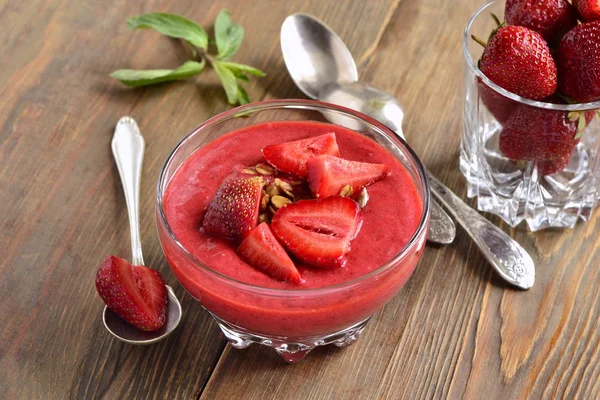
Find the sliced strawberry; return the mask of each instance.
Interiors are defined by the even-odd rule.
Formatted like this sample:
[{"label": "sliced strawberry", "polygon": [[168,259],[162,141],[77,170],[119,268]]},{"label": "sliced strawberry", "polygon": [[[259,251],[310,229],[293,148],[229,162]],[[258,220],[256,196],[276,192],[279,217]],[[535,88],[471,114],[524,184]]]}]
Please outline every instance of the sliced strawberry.
[{"label": "sliced strawberry", "polygon": [[284,245],[288,250],[301,260],[316,267],[342,267],[346,261],[345,255],[350,249],[350,243],[359,231],[362,221],[359,211],[360,207],[354,200],[337,196],[313,200],[303,200],[286,206],[277,211],[272,221],[271,227],[275,235]]},{"label": "sliced strawberry", "polygon": [[[343,188],[346,196],[359,193],[362,188],[384,178],[388,173],[388,169],[386,165],[382,164],[375,164],[352,161],[329,155],[321,155],[309,159],[307,163],[308,177],[310,188],[314,196],[323,198],[342,194]],[[351,188],[350,192],[345,187],[349,185]]]},{"label": "sliced strawberry", "polygon": [[239,178],[227,179],[222,183],[208,207],[203,220],[203,228],[205,233],[219,236],[230,239],[235,239],[243,237],[255,227],[257,223],[262,192],[265,182],[262,177],[251,177],[249,178]]},{"label": "sliced strawberry", "polygon": [[307,175],[306,163],[309,158],[319,155],[326,154],[339,156],[339,149],[336,140],[335,133],[330,133],[322,135],[295,141],[277,144],[268,146],[263,149],[263,154],[267,162],[280,171],[305,178]]},{"label": "sliced strawberry", "polygon": [[252,265],[266,274],[275,279],[282,281],[289,281],[297,283],[301,281],[300,275],[294,264],[287,254],[284,249],[274,236],[271,230],[267,224],[264,222],[254,228],[246,238],[242,242],[238,249],[238,253]]},{"label": "sliced strawberry", "polygon": [[128,323],[144,331],[154,331],[160,329],[166,321],[167,303],[167,293],[164,280],[159,272],[143,266],[133,266],[125,260],[114,256],[109,256],[103,262],[96,275],[96,288],[101,298],[112,311]]}]

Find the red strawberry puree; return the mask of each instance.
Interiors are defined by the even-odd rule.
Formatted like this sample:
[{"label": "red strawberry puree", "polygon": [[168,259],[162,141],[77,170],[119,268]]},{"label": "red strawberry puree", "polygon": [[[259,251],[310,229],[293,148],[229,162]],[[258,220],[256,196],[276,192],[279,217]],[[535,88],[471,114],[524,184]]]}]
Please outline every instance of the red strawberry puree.
[{"label": "red strawberry puree", "polygon": [[[180,282],[205,308],[224,320],[255,333],[296,338],[332,333],[348,327],[370,316],[393,296],[411,275],[420,257],[425,239],[423,235],[411,252],[395,266],[359,282],[334,288],[328,287],[353,280],[374,271],[400,251],[415,233],[422,215],[422,200],[407,170],[376,142],[355,132],[335,125],[305,121],[279,121],[249,126],[227,134],[197,150],[182,164],[170,181],[163,200],[166,218],[172,231],[181,244],[198,260],[220,274],[261,288],[237,283],[194,265],[169,238],[164,226],[160,226],[161,241],[168,261]],[[204,212],[222,181],[238,164],[251,166],[263,161],[260,150],[270,144],[291,141],[324,134],[335,131],[341,157],[356,161],[387,164],[391,172],[385,179],[368,187],[370,200],[362,211],[363,225],[357,237],[352,241],[347,263],[342,269],[321,269],[295,263],[304,281],[300,284],[276,281],[248,264],[236,255],[236,243],[204,234],[200,229]]]}]

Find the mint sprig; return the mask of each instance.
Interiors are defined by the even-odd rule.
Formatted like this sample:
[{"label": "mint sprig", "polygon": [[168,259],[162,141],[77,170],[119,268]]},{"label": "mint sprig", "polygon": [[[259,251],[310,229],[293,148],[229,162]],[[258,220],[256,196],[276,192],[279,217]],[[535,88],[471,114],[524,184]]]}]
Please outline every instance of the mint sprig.
[{"label": "mint sprig", "polygon": [[[206,31],[196,23],[178,15],[163,13],[153,13],[136,16],[127,20],[128,27],[132,29],[153,29],[168,37],[184,40],[191,47],[193,60],[188,61],[175,69],[140,70],[124,69],[115,71],[109,75],[130,87],[138,87],[189,78],[202,72],[207,62],[211,64],[222,83],[229,103],[233,105],[250,103],[249,96],[239,82],[249,82],[248,74],[260,77],[266,76],[263,72],[251,66],[243,64],[227,61],[237,53],[243,41],[244,35],[244,28],[234,23],[228,10],[222,9],[215,22],[215,41],[211,40]],[[216,43],[217,54],[209,54],[209,43]]]}]

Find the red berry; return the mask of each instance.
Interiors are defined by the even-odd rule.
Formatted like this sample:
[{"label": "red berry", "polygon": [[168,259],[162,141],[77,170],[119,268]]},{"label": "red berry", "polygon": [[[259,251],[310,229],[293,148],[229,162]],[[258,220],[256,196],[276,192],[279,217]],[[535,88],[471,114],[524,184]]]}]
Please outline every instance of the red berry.
[{"label": "red berry", "polygon": [[267,162],[280,171],[304,178],[307,176],[306,162],[312,157],[319,155],[327,154],[339,156],[339,149],[336,140],[335,133],[330,133],[322,135],[295,141],[277,144],[268,146],[263,149],[263,154]]},{"label": "red berry", "polygon": [[350,249],[350,242],[356,235],[362,223],[360,215],[360,208],[354,200],[337,196],[313,200],[302,200],[279,209],[273,218],[271,227],[275,235],[289,251],[301,260],[316,267],[342,267],[346,261],[346,254]]},{"label": "red berry", "polygon": [[542,160],[537,162],[538,173],[544,176],[553,174],[561,171],[568,165],[570,160],[571,154],[567,154],[569,155],[548,160]]},{"label": "red berry", "polygon": [[569,121],[567,112],[543,109],[522,105],[517,108],[508,120],[500,134],[499,143],[501,153],[511,160],[549,160],[557,158],[566,157],[570,155],[576,143],[577,121]]},{"label": "red berry", "polygon": [[488,43],[480,60],[479,67],[483,74],[495,83],[508,91],[529,99],[540,100],[553,94],[557,87],[557,76],[556,67],[548,46],[540,34],[524,27],[514,26],[505,26],[498,29]]},{"label": "red berry", "polygon": [[478,92],[483,103],[487,109],[499,123],[504,124],[508,119],[517,105],[516,102],[504,96],[488,86],[479,78],[477,80]]},{"label": "red berry", "polygon": [[559,74],[559,87],[562,92],[576,101],[582,103],[600,100],[600,21],[595,21],[578,25],[566,34],[560,42],[557,54],[557,63]]},{"label": "red berry", "polygon": [[263,187],[266,183],[262,177],[253,177],[249,178],[230,178],[225,180],[218,189],[216,193],[208,207],[203,220],[203,228],[205,233],[220,236],[229,239],[237,239],[246,235],[255,227],[257,223]]},{"label": "red berry", "polygon": [[600,1],[596,0],[572,0],[573,4],[580,16],[582,20],[588,22],[600,19]]},{"label": "red berry", "polygon": [[507,0],[505,8],[505,16],[507,24],[526,27],[541,34],[546,41],[552,44],[558,43],[565,33],[577,25],[577,14],[573,6],[567,0]]},{"label": "red berry", "polygon": [[159,272],[143,266],[133,266],[125,260],[114,256],[109,256],[104,261],[97,272],[95,284],[99,295],[110,309],[128,323],[144,331],[154,331],[160,329],[166,321],[167,303],[167,294],[164,280]]},{"label": "red berry", "polygon": [[387,166],[383,164],[373,164],[347,160],[337,157],[329,155],[321,155],[309,159],[307,163],[308,175],[308,179],[311,191],[315,197],[324,197],[340,195],[342,189],[348,185],[352,188],[350,195],[356,195],[364,187],[384,178],[388,172]]},{"label": "red berry", "polygon": [[294,264],[281,245],[274,236],[271,230],[267,224],[263,222],[254,228],[246,238],[242,242],[238,249],[238,253],[253,266],[275,279],[282,281],[300,282],[301,280],[299,273]]}]

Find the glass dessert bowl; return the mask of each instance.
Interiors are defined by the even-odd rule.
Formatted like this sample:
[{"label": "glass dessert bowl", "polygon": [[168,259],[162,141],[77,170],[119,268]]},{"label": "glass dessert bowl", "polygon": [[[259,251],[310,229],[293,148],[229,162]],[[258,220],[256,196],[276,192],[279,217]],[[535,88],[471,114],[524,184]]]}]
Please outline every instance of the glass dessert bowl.
[{"label": "glass dessert bowl", "polygon": [[[513,228],[524,220],[532,231],[548,228],[572,228],[579,219],[588,220],[600,197],[600,190],[598,153],[600,130],[600,118],[594,116],[600,108],[600,102],[572,104],[563,104],[556,94],[544,99],[552,102],[530,100],[508,91],[497,85],[484,75],[477,66],[484,48],[472,39],[471,35],[486,39],[497,25],[489,13],[495,14],[503,21],[505,1],[496,1],[485,3],[468,21],[463,37],[464,80],[465,96],[460,162],[460,168],[468,183],[468,198],[477,197],[478,210],[495,213]],[[582,122],[585,128],[577,127]]]},{"label": "glass dessert bowl", "polygon": [[[386,127],[359,113],[340,107],[309,100],[282,100],[249,104],[213,117],[184,137],[167,158],[160,174],[157,189],[157,223],[160,242],[169,265],[181,284],[213,317],[234,348],[244,348],[254,343],[273,347],[287,362],[298,362],[314,347],[331,344],[341,347],[354,343],[369,319],[395,295],[411,276],[423,252],[429,220],[429,190],[421,163],[408,146]],[[262,159],[261,149],[267,146],[332,132],[337,136],[340,155],[364,162],[386,162],[391,172],[385,179],[368,187],[369,200],[361,211],[362,226],[354,239],[345,266],[334,268],[314,268],[297,262],[302,281],[298,283],[277,281],[249,265],[236,254],[237,243],[205,234],[202,229],[202,217],[218,186],[236,165],[254,165]]]}]

